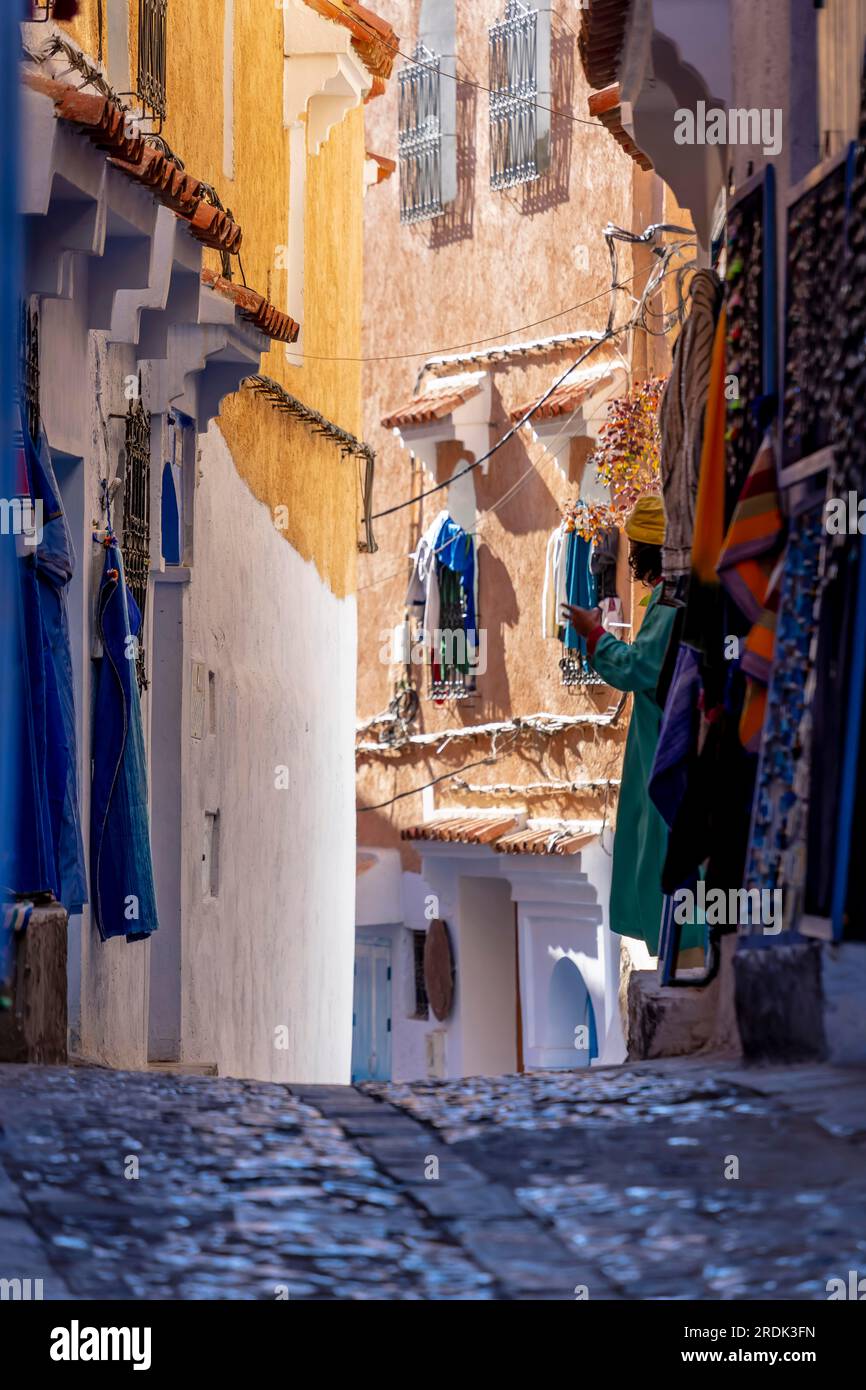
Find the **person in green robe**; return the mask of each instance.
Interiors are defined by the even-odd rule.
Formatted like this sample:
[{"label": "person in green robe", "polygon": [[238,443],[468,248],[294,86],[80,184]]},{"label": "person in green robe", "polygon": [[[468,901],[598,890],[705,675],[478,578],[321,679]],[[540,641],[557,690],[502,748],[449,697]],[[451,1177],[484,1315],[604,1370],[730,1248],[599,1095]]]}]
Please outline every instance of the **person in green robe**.
[{"label": "person in green robe", "polygon": [[[651,954],[657,956],[663,906],[661,879],[667,846],[667,827],[649,797],[648,788],[660,731],[662,711],[655,695],[672,630],[676,609],[659,604],[662,591],[661,575],[665,522],[662,499],[648,494],[639,498],[624,527],[629,541],[629,566],[635,578],[652,590],[643,602],[647,612],[632,644],[619,640],[600,626],[600,611],[564,606],[564,614],[586,641],[589,657],[598,675],[613,688],[634,695],[623,768],[613,852],[610,921],[612,931],[644,940]],[[679,965],[698,963],[683,956],[684,950],[703,944],[703,926],[683,926]]]}]

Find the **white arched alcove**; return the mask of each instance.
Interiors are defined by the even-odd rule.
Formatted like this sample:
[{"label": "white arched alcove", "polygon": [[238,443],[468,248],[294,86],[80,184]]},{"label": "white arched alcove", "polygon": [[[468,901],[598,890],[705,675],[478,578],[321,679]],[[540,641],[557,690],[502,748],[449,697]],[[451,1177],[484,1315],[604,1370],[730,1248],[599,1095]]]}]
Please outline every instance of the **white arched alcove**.
[{"label": "white arched alcove", "polygon": [[546,1067],[576,1068],[589,1067],[593,1057],[598,1054],[596,1022],[591,997],[579,968],[567,955],[562,955],[553,968],[548,986],[546,1030]]}]

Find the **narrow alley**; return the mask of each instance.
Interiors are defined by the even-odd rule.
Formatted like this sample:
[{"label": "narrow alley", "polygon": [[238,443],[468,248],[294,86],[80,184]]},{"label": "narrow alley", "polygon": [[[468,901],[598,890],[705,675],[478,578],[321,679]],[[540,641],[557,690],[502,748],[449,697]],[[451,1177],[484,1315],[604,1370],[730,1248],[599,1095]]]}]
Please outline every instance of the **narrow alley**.
[{"label": "narrow alley", "polygon": [[[866,0],[4,0],[0,7],[0,1178],[0,1318],[32,1349],[35,1375],[139,1371],[218,1384],[295,1374],[294,1341],[311,1360],[318,1315],[359,1372],[361,1338],[342,1335],[357,1303],[591,1304],[566,1323],[572,1377],[665,1375],[689,1361],[808,1363],[827,1381],[831,1357],[860,1349],[866,1276]],[[410,1371],[456,1374],[449,1326],[415,1335]],[[373,1337],[390,1309],[364,1311],[366,1362],[397,1339]],[[379,1376],[410,1374],[393,1354]]]}]

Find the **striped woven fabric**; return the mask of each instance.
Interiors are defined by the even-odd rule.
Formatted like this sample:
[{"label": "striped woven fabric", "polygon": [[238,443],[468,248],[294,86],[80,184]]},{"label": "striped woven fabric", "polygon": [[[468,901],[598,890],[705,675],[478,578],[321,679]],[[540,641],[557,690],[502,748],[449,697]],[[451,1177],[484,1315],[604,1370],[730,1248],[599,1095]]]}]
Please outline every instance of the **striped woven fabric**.
[{"label": "striped woven fabric", "polygon": [[764,438],[733,514],[717,567],[721,582],[753,626],[746,639],[741,666],[748,679],[747,695],[740,723],[740,741],[750,751],[757,751],[766,705],[767,691],[773,659],[785,536],[785,526],[779,499],[774,441],[769,431]]}]

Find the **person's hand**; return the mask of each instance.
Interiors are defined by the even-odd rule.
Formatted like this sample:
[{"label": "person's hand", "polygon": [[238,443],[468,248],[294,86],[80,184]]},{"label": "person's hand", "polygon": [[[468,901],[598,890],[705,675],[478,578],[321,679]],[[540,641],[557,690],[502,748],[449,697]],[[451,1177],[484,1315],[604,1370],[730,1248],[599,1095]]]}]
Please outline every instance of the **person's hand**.
[{"label": "person's hand", "polygon": [[587,609],[569,605],[562,605],[562,612],[565,623],[573,626],[580,636],[586,638],[601,624],[602,614],[600,608]]}]

